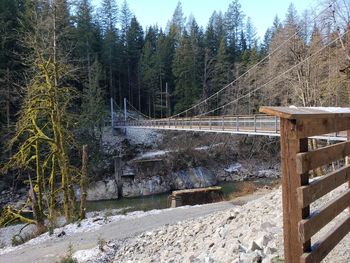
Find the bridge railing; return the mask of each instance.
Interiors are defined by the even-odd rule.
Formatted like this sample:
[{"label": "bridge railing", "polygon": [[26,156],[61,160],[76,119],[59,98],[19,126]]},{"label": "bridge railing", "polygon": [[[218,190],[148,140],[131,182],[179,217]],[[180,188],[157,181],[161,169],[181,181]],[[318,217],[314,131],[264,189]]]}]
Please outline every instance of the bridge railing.
[{"label": "bridge railing", "polygon": [[[327,255],[347,234],[350,230],[350,212],[344,210],[350,206],[350,189],[345,190],[339,196],[329,195],[334,199],[311,212],[310,206],[318,199],[344,184],[349,184],[350,176],[350,165],[347,159],[342,167],[310,182],[310,171],[325,166],[329,168],[332,162],[350,157],[350,108],[336,109],[325,109],[299,108],[293,109],[285,107],[267,107],[260,110],[262,112],[280,117],[281,143],[282,190],[283,210],[284,254],[286,263],[312,263],[321,262]],[[309,150],[308,139],[310,137],[339,132],[347,132],[347,141],[316,149]],[[315,234],[321,235],[320,231],[337,217],[336,226],[319,238]]]},{"label": "bridge railing", "polygon": [[256,114],[258,115],[244,116],[224,116],[216,117],[218,116],[206,117],[196,117],[172,118],[152,120],[138,120],[116,121],[116,127],[137,127],[165,129],[175,129],[194,130],[213,131],[230,132],[234,131],[238,132],[267,133],[279,134],[279,118],[262,114]]}]

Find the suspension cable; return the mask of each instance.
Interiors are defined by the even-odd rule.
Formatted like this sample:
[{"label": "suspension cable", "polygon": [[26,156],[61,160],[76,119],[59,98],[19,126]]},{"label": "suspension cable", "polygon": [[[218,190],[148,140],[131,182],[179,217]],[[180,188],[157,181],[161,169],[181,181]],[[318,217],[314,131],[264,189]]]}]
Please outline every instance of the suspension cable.
[{"label": "suspension cable", "polygon": [[212,110],[206,112],[195,116],[196,117],[198,117],[203,116],[216,111],[230,105],[239,100],[248,96],[252,93],[257,91],[270,84],[277,79],[284,75],[288,73],[300,65],[307,61],[321,52],[329,46],[331,45],[340,39],[346,34],[350,32],[350,28],[348,30],[341,34],[339,34],[339,36],[317,51],[298,63],[294,65],[290,68],[283,72],[266,83],[256,88],[248,93],[241,96],[240,97],[225,104]]},{"label": "suspension cable", "polygon": [[[276,48],[268,54],[262,59],[238,77],[218,91],[213,94],[207,98],[201,101],[187,109],[177,114],[171,116],[168,118],[173,118],[178,117],[183,114],[188,112],[191,110],[196,108],[204,103],[206,103],[211,99],[218,95],[225,90],[230,87],[235,83],[248,74],[264,62],[275,53],[278,51],[287,43],[303,30],[302,26],[296,32]],[[317,15],[312,19],[310,23],[314,22],[317,18],[318,18],[325,12],[332,7],[337,0],[332,0],[330,4]],[[322,5],[321,4],[321,3],[315,8],[315,9]]]}]

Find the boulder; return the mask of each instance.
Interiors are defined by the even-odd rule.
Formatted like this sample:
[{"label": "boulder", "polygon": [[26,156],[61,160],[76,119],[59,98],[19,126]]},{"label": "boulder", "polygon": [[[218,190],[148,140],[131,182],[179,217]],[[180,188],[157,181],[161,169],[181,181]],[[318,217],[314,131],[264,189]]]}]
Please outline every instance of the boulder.
[{"label": "boulder", "polygon": [[170,185],[169,183],[164,180],[161,176],[152,176],[154,177],[138,180],[134,180],[126,181],[123,183],[122,190],[122,196],[125,197],[129,197],[144,196],[163,193],[169,192],[171,190]]},{"label": "boulder", "polygon": [[118,197],[118,186],[115,180],[106,180],[102,181],[98,181],[89,186],[88,190],[87,191],[87,201],[93,201],[104,200],[117,199]]},{"label": "boulder", "polygon": [[204,188],[212,186],[217,184],[217,180],[215,174],[206,168],[200,167],[197,168],[191,168],[186,170],[182,170],[178,172],[174,173],[173,179],[173,183],[174,189],[185,189],[200,188]]}]

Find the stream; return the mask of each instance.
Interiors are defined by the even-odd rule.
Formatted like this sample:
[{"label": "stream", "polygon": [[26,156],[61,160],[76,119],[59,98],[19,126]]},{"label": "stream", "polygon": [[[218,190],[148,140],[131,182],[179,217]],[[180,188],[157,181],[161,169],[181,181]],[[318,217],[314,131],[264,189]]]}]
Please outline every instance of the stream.
[{"label": "stream", "polygon": [[[155,209],[163,209],[168,208],[168,196],[172,193],[170,192],[162,194],[129,198],[122,198],[115,200],[95,201],[87,203],[87,211],[91,212],[94,211],[100,211],[112,209],[123,209],[124,212],[141,211],[147,211]],[[217,185],[221,186],[223,190],[225,200],[229,200],[229,196],[234,193],[236,193],[241,189],[243,185],[250,185],[258,187],[261,187],[265,185],[272,185],[276,183],[276,179],[258,179],[253,181],[237,182],[222,182]]]}]

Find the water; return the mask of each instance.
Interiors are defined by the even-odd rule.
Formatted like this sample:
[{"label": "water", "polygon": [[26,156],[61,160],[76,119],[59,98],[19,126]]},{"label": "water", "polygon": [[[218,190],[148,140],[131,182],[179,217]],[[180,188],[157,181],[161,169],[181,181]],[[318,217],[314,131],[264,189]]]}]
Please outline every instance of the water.
[{"label": "water", "polygon": [[91,202],[87,202],[87,211],[99,211],[107,209],[123,209],[129,212],[134,211],[147,211],[155,209],[163,209],[168,208],[168,196],[172,193],[167,193],[155,195],[139,197],[129,198],[121,198],[116,200],[96,201]]},{"label": "water", "polygon": [[[130,198],[121,198],[116,200],[96,201],[87,203],[87,211],[101,211],[107,209],[123,209],[128,212],[137,211],[147,211],[155,209],[163,209],[168,208],[168,198],[171,192],[156,195]],[[251,184],[257,186],[269,185],[273,184],[277,180],[265,179],[260,179],[255,181],[245,182],[222,182],[218,184],[223,188],[224,198],[227,200],[231,194],[236,192],[240,189],[243,184]]]}]

